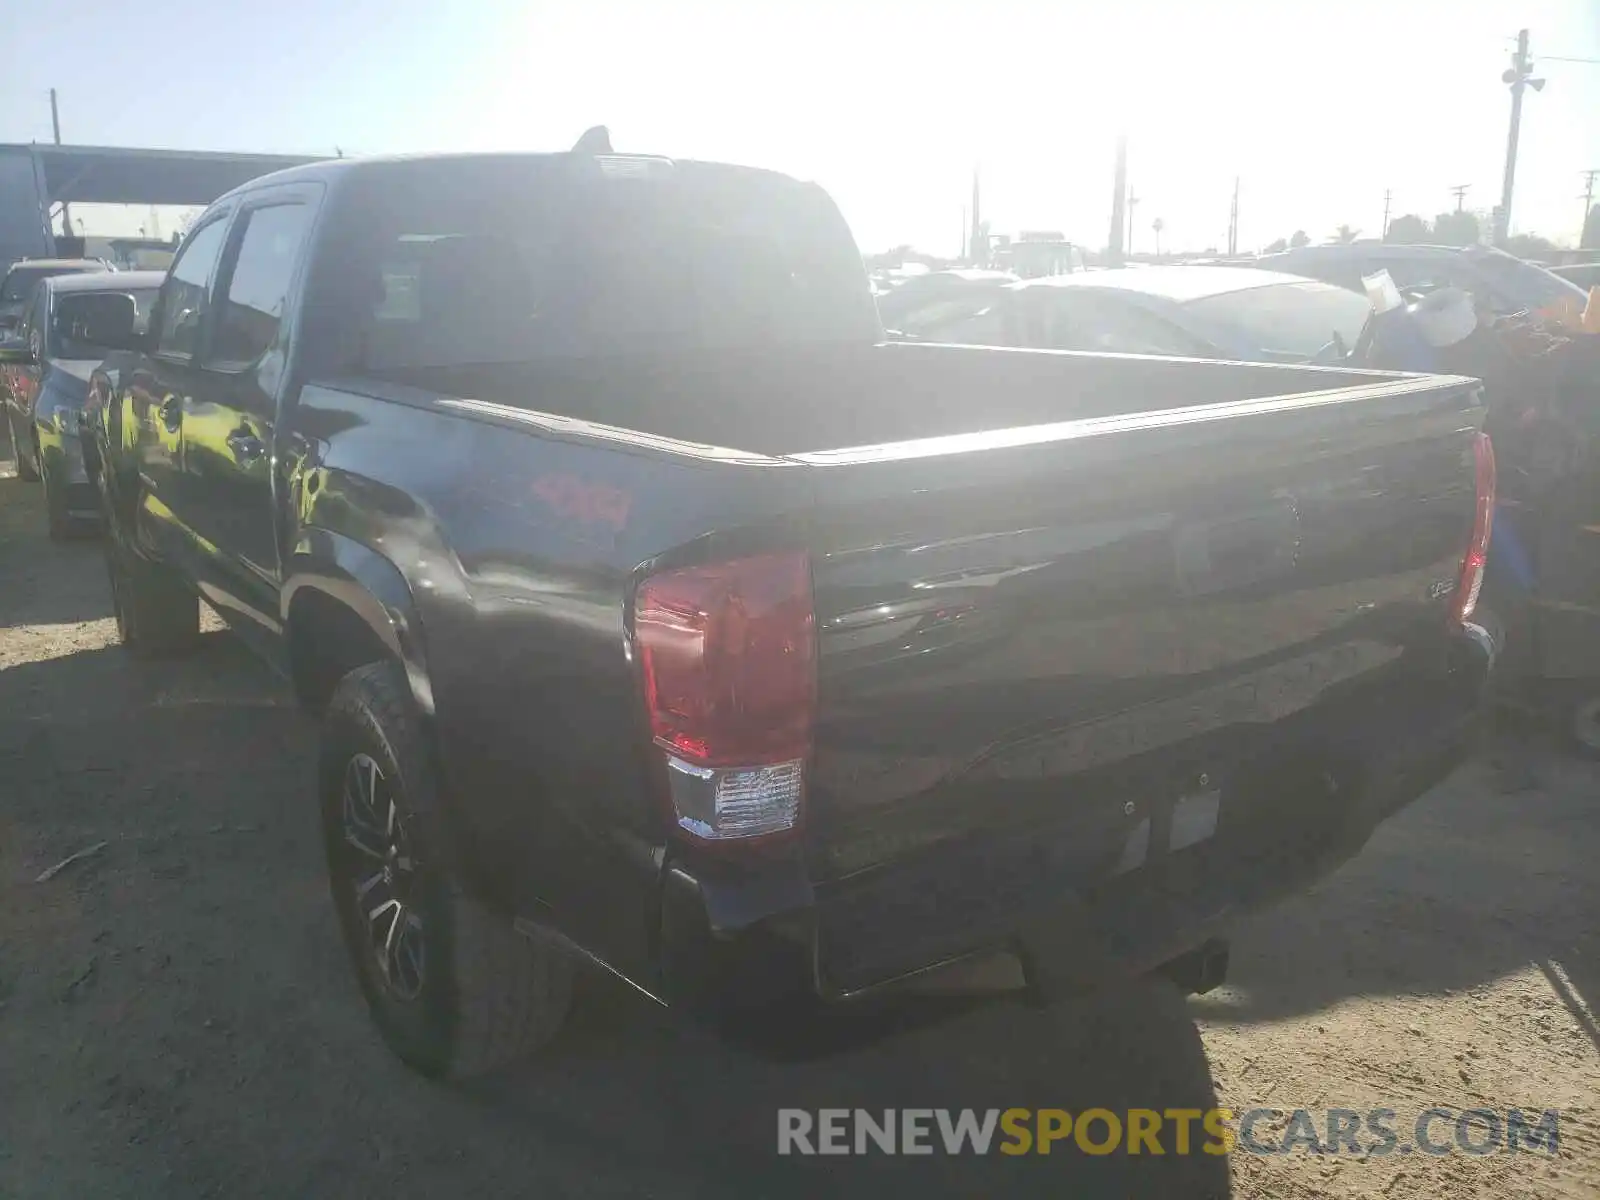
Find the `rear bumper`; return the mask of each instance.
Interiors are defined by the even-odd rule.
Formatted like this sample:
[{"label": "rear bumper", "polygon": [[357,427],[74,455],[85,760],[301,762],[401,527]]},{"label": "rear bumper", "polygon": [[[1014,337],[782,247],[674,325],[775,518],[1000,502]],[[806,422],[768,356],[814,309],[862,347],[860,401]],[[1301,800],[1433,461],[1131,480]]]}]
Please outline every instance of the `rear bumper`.
[{"label": "rear bumper", "polygon": [[[1066,825],[938,848],[904,862],[823,885],[813,885],[798,853],[737,874],[716,864],[671,866],[665,876],[660,944],[661,993],[672,1002],[719,1012],[740,1011],[786,1001],[842,1001],[873,994],[942,964],[1007,948],[1023,957],[1035,982],[1068,991],[1098,979],[1147,970],[1202,943],[1238,916],[1305,888],[1355,855],[1382,821],[1447,777],[1478,743],[1500,634],[1487,625],[1471,628],[1459,641],[1450,673],[1372,694],[1362,693],[1306,713],[1299,727],[1279,730],[1271,749],[1236,763],[1224,779],[1177,779],[1166,797],[1137,797],[1152,813],[1137,854],[1124,849],[1115,867],[1088,869],[1081,831]],[[1214,810],[1213,831],[1193,841],[1188,812]]]}]

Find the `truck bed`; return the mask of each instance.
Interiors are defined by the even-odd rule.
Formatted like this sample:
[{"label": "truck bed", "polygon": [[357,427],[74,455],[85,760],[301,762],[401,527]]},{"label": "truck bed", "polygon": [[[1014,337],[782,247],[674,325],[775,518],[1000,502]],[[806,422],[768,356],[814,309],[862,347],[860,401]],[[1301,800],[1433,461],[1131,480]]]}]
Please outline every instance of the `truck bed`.
[{"label": "truck bed", "polygon": [[1391,375],[1362,371],[1081,353],[885,342],[863,346],[617,357],[594,361],[469,366],[392,373],[391,378],[420,388],[685,441],[780,456],[840,447],[925,439],[1140,412],[1264,399],[1394,380]]},{"label": "truck bed", "polygon": [[[1453,754],[1477,703],[1478,676],[1461,674],[1446,616],[1472,521],[1480,393],[1472,381],[1292,367],[909,345],[783,359],[608,363],[604,368],[463,368],[386,382],[337,380],[305,390],[298,428],[326,442],[333,471],[383,480],[323,487],[321,506],[354,496],[385,511],[386,553],[429,566],[421,597],[445,766],[516,909],[545,913],[635,977],[674,941],[639,940],[638,907],[662,903],[651,873],[602,902],[580,902],[599,879],[630,878],[616,830],[645,843],[660,837],[648,774],[625,748],[637,738],[635,670],[622,654],[632,582],[642,570],[783,548],[809,554],[819,651],[814,753],[793,889],[761,876],[756,900],[724,861],[706,864],[694,892],[717,939],[767,935],[787,905],[817,912],[812,988],[841,994],[1015,935],[1024,919],[1069,896],[1161,878],[1175,888],[1124,941],[1202,934],[1173,923],[1169,909],[1271,893],[1272,878],[1246,879],[1238,855],[1301,879],[1295,846],[1337,859],[1361,843],[1379,791],[1410,799]],[[1423,733],[1367,718],[1395,696]]]}]

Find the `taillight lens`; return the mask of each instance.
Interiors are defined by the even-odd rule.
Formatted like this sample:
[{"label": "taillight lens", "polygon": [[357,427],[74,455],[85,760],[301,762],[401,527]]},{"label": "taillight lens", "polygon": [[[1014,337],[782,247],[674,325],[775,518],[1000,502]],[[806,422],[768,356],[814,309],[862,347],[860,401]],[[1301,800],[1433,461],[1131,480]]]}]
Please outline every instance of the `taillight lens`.
[{"label": "taillight lens", "polygon": [[674,816],[681,829],[704,841],[765,836],[790,830],[800,822],[815,706],[816,645],[809,562],[804,553],[756,557],[662,572],[644,579],[635,596],[634,635],[653,744],[664,751]]},{"label": "taillight lens", "polygon": [[1451,618],[1455,625],[1463,624],[1472,616],[1479,598],[1487,565],[1496,499],[1496,466],[1492,442],[1487,434],[1478,433],[1474,444],[1476,487],[1476,508],[1470,541],[1462,562],[1461,571],[1452,607]]}]

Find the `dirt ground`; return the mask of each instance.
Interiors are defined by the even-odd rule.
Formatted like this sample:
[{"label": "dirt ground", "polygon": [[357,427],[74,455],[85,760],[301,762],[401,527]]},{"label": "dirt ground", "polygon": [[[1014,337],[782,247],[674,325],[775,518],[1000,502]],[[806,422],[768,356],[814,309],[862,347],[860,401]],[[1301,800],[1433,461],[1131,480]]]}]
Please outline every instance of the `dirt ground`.
[{"label": "dirt ground", "polygon": [[[39,489],[0,476],[0,1197],[576,1196],[735,1197],[820,1195],[1508,1197],[1600,1195],[1600,932],[1600,770],[1533,741],[1506,741],[1388,824],[1358,859],[1311,893],[1240,927],[1229,987],[1189,1001],[1159,982],[1134,982],[1041,1010],[1013,1000],[908,1008],[893,1035],[870,1044],[784,1062],[730,1047],[679,1025],[617,986],[589,985],[565,1039],[548,1057],[468,1088],[431,1085],[406,1072],[378,1044],[349,975],[326,895],[311,799],[312,732],[276,684],[219,630],[186,662],[135,664],[116,647],[97,545],[47,543]],[[778,1107],[1213,1107],[1396,1109],[1400,1128],[1427,1107],[1561,1109],[1559,1154],[1125,1156],[821,1159],[775,1155]],[[39,873],[77,850],[102,847],[41,883]]]}]

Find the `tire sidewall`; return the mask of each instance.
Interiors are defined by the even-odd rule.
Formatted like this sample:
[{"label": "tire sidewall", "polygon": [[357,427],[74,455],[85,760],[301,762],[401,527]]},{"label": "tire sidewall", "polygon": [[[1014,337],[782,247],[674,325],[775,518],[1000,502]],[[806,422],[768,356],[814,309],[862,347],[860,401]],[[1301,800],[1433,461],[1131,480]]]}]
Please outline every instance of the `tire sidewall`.
[{"label": "tire sidewall", "polygon": [[[457,1006],[450,886],[436,829],[434,785],[425,747],[410,720],[393,729],[381,714],[386,702],[393,701],[396,670],[384,665],[359,669],[341,685],[324,716],[319,763],[319,799],[330,892],[347,952],[365,1000],[388,1045],[408,1064],[428,1075],[447,1075],[452,1061]],[[356,754],[370,755],[386,778],[419,860],[413,902],[423,924],[425,963],[423,988],[416,998],[406,1001],[391,992],[382,978],[371,947],[367,917],[360,910],[347,869],[343,822],[343,792],[346,768]],[[380,701],[373,695],[379,686],[388,694]]]},{"label": "tire sidewall", "polygon": [[1600,759],[1600,690],[1593,694],[1579,698],[1571,705],[1568,716],[1569,735],[1577,752],[1587,757]]},{"label": "tire sidewall", "polygon": [[137,643],[137,630],[126,595],[129,582],[125,559],[127,552],[123,546],[114,525],[108,524],[106,537],[103,544],[105,561],[114,614],[121,643],[126,647],[133,648]]},{"label": "tire sidewall", "polygon": [[49,471],[41,460],[39,473],[45,500],[48,533],[53,540],[65,540],[71,532],[70,521],[66,513],[64,499],[53,482]]}]

